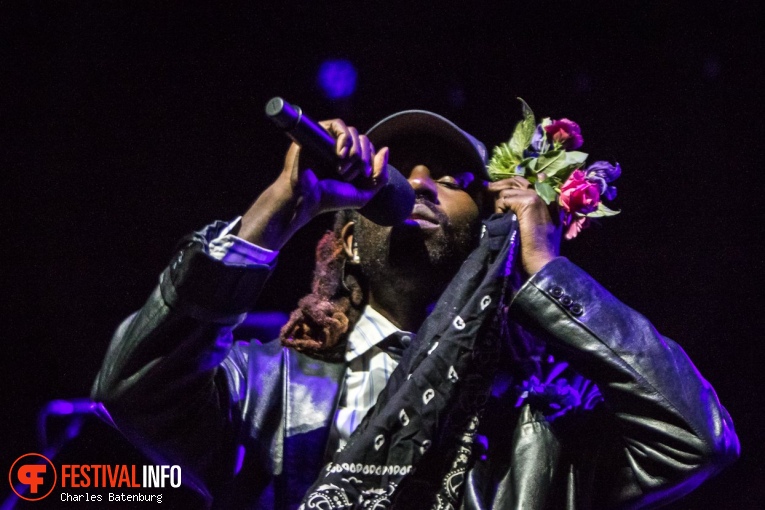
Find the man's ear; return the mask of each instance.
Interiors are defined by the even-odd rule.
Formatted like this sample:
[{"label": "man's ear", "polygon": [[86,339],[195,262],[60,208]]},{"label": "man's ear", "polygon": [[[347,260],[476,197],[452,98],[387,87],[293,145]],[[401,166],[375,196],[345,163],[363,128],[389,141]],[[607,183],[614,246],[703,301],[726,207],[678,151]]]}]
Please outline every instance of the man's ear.
[{"label": "man's ear", "polygon": [[341,231],[341,236],[343,244],[343,248],[348,260],[352,262],[356,262],[358,258],[358,254],[355,250],[354,238],[355,222],[350,221],[344,225]]}]

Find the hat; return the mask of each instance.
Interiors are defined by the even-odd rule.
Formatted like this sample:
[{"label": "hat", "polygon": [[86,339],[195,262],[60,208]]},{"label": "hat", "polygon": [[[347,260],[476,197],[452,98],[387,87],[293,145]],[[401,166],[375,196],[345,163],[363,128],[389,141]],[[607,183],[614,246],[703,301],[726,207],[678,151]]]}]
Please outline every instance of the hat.
[{"label": "hat", "polygon": [[407,110],[390,115],[373,126],[366,134],[375,147],[392,146],[391,157],[395,162],[395,140],[408,139],[424,136],[435,139],[437,143],[442,143],[461,158],[456,163],[462,165],[481,179],[490,180],[486,167],[487,159],[487,152],[483,143],[461,129],[457,125],[440,115],[425,110]]}]

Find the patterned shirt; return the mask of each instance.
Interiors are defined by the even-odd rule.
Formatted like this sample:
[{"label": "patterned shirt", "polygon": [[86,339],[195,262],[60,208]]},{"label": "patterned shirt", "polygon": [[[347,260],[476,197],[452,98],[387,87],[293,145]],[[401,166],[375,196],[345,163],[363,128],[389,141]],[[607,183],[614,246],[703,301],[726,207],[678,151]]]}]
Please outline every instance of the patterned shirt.
[{"label": "patterned shirt", "polygon": [[[341,397],[335,418],[335,423],[339,436],[341,447],[376,401],[379,394],[387,383],[392,373],[398,364],[398,360],[388,352],[382,350],[378,344],[390,335],[401,331],[372,307],[367,306],[348,338],[348,346],[345,357],[348,364],[345,377],[345,389]],[[407,341],[410,339],[405,335],[402,340]]]}]

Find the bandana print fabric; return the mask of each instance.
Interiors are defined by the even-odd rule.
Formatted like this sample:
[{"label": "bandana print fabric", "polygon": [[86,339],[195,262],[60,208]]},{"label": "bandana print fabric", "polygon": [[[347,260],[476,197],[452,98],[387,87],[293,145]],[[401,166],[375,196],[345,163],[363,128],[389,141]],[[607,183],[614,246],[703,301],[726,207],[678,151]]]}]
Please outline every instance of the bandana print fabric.
[{"label": "bandana print fabric", "polygon": [[502,304],[517,237],[517,223],[513,215],[495,215],[485,222],[480,244],[467,259],[422,326],[374,406],[351,436],[345,447],[337,452],[306,494],[300,508],[330,510],[346,509],[423,508],[445,509],[458,507],[464,475],[470,467],[473,444],[483,407],[488,398],[499,354],[499,320],[497,310]]}]

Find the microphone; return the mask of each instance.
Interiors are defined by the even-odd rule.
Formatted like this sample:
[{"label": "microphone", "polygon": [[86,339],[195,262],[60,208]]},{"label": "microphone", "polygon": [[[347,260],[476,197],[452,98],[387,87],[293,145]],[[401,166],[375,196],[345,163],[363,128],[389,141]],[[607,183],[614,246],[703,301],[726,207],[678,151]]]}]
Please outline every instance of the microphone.
[{"label": "microphone", "polygon": [[[293,140],[316,157],[337,168],[340,179],[351,182],[357,177],[361,161],[357,155],[341,160],[335,152],[336,141],[325,129],[305,115],[298,106],[290,104],[280,97],[274,97],[266,103],[265,112],[268,117]],[[388,164],[387,169],[389,177],[388,183],[379,190],[365,206],[359,209],[359,213],[368,219],[382,226],[393,226],[406,220],[411,214],[415,200],[414,190],[405,177],[392,166]],[[324,175],[324,177],[336,177],[333,175]]]}]

